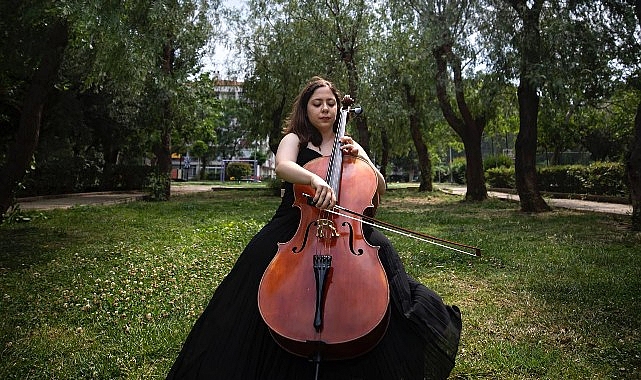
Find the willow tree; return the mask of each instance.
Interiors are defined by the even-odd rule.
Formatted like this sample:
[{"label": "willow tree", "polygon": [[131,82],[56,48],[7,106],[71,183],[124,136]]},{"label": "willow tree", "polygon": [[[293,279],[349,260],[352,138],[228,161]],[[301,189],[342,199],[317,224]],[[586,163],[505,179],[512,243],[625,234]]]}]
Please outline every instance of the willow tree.
[{"label": "willow tree", "polygon": [[[434,71],[436,94],[443,117],[461,139],[464,145],[466,160],[466,182],[467,186],[466,199],[480,201],[487,199],[487,191],[485,183],[481,143],[485,127],[493,109],[494,87],[490,80],[490,76],[478,77],[483,79],[475,81],[471,78],[478,75],[473,70],[476,64],[477,48],[472,44],[470,36],[476,32],[475,15],[480,12],[475,1],[461,0],[438,1],[414,0],[411,4],[418,17],[418,21],[423,29],[430,31],[431,39],[429,49],[435,63]],[[466,73],[465,66],[472,67]],[[480,84],[480,91],[476,88]]]},{"label": "willow tree", "polygon": [[396,157],[406,155],[411,151],[415,152],[420,174],[419,191],[433,191],[432,172],[431,136],[439,118],[432,113],[435,109],[434,98],[434,80],[429,70],[433,67],[425,43],[430,39],[425,37],[424,32],[416,24],[412,12],[399,4],[392,4],[387,12],[380,12],[384,15],[379,47],[376,57],[377,61],[374,67],[376,74],[375,85],[372,89],[375,95],[373,99],[379,104],[378,117],[385,133],[382,137],[395,141],[393,151]]},{"label": "willow tree", "polygon": [[270,1],[258,1],[250,0],[247,14],[236,15],[233,21],[237,44],[247,61],[245,69],[247,76],[244,83],[244,95],[252,106],[251,120],[243,120],[239,122],[248,124],[257,136],[268,136],[270,149],[275,153],[282,134],[283,122],[289,111],[294,98],[309,79],[315,75],[324,75],[335,81],[333,70],[336,63],[335,57],[326,53],[331,47],[328,43],[321,40],[311,24],[297,16],[301,13],[296,2]]},{"label": "willow tree", "polygon": [[520,62],[518,67],[519,79],[519,84],[517,92],[519,109],[519,130],[515,145],[515,164],[516,186],[520,199],[521,210],[527,212],[541,212],[550,210],[537,187],[537,177],[536,164],[538,117],[540,101],[539,92],[541,88],[543,79],[540,72],[542,61],[542,45],[540,25],[541,13],[546,2],[545,0],[503,0],[514,9],[516,17],[513,21],[518,25],[515,36],[518,42],[514,45],[520,56]]},{"label": "willow tree", "polygon": [[[485,21],[479,24],[479,41],[487,48],[488,64],[491,71],[503,76],[505,82],[518,81],[517,95],[519,116],[519,129],[515,145],[515,164],[516,184],[522,211],[531,212],[542,212],[550,209],[542,197],[537,187],[536,155],[537,149],[538,115],[540,103],[540,93],[545,82],[544,67],[544,47],[541,20],[547,4],[546,0],[486,0],[484,3],[489,11],[483,13]],[[548,13],[554,12],[548,9]]]},{"label": "willow tree", "polygon": [[[328,0],[323,2],[307,1],[301,3],[295,18],[308,24],[316,36],[319,45],[329,47],[319,54],[326,54],[332,57],[343,66],[348,86],[342,90],[358,102],[361,96],[361,88],[364,84],[362,78],[368,54],[368,46],[369,40],[372,36],[369,32],[371,25],[377,21],[372,6],[364,0]],[[354,122],[357,130],[357,139],[360,145],[368,152],[370,151],[369,132],[367,122],[367,116],[365,115],[356,118]],[[312,59],[323,59],[317,56]]]},{"label": "willow tree", "polygon": [[[639,55],[638,50],[638,26],[635,22],[632,9],[639,1],[627,0],[608,0],[594,1],[582,0],[557,2],[542,0],[484,0],[488,10],[485,14],[489,19],[480,29],[479,40],[484,42],[488,52],[489,64],[494,72],[504,75],[506,81],[518,81],[519,130],[516,143],[516,159],[515,166],[517,190],[521,199],[521,210],[531,212],[537,212],[549,210],[537,188],[536,167],[537,142],[539,131],[539,116],[541,104],[552,105],[563,118],[551,128],[572,128],[572,115],[581,107],[602,105],[618,86],[617,82],[638,76]],[[564,136],[557,133],[557,138]]]}]

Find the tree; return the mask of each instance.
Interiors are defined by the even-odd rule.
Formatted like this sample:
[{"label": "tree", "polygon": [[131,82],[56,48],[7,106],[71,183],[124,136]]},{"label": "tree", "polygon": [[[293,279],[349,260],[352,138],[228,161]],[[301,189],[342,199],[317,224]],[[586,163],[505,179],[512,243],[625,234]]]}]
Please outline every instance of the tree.
[{"label": "tree", "polygon": [[[69,25],[67,20],[57,17],[45,22],[38,21],[39,17],[44,17],[46,13],[46,6],[40,7],[27,12],[32,3],[19,1],[4,2],[5,6],[2,10],[3,18],[25,23],[27,30],[17,27],[6,31],[13,31],[10,39],[3,38],[4,42],[1,47],[3,62],[14,62],[15,58],[4,60],[6,54],[10,52],[21,56],[33,63],[28,72],[22,74],[25,81],[21,84],[15,85],[21,89],[17,92],[23,94],[23,100],[20,107],[19,123],[13,140],[9,147],[4,164],[0,169],[0,221],[12,204],[16,189],[30,164],[38,141],[43,110],[48,96],[53,90],[69,39]],[[22,33],[33,36],[39,34],[44,36],[31,52],[21,48],[18,42],[22,37]],[[2,75],[3,82],[10,78],[11,74],[7,75],[7,67],[4,67]]]},{"label": "tree", "polygon": [[[486,135],[489,137],[492,145],[491,155],[498,155],[504,153],[513,157],[513,142],[510,136],[518,134],[518,127],[519,123],[518,114],[518,109],[514,106],[517,102],[516,97],[516,91],[513,86],[502,86],[502,90],[498,95],[496,99],[494,117],[488,119],[488,124],[485,130]],[[507,151],[501,151],[495,150],[495,145],[501,147]]]},{"label": "tree", "polygon": [[[485,184],[483,163],[481,147],[481,141],[490,111],[493,95],[487,91],[485,102],[475,114],[467,99],[464,80],[462,54],[472,49],[465,44],[470,33],[467,25],[471,20],[474,10],[467,1],[449,1],[431,9],[422,7],[418,10],[426,27],[436,28],[435,34],[436,38],[432,48],[432,53],[436,63],[436,93],[443,116],[448,123],[461,138],[464,144],[466,159],[466,181],[467,187],[466,196],[467,200],[481,201],[487,199],[487,190]],[[458,115],[454,110],[448,92],[448,85],[451,81],[453,85],[455,103],[458,109]],[[452,73],[452,78],[448,72],[448,66]]]},{"label": "tree", "polygon": [[[43,110],[50,93],[74,87],[87,91],[99,91],[102,85],[109,83],[118,95],[142,98],[149,95],[161,96],[160,101],[165,106],[157,118],[150,117],[147,121],[152,121],[154,126],[162,125],[158,161],[162,163],[162,169],[168,173],[169,139],[172,123],[166,119],[174,114],[168,105],[177,86],[198,69],[197,60],[210,31],[210,1],[175,1],[167,0],[155,2],[143,1],[123,3],[115,2],[102,3],[95,7],[89,7],[82,1],[57,2],[53,1],[4,1],[0,9],[3,15],[3,30],[7,36],[2,41],[2,58],[0,80],[17,94],[22,94],[24,100],[16,105],[20,116],[0,172],[3,179],[0,185],[0,214],[4,214],[10,206],[17,187],[30,164],[37,145]],[[168,91],[150,91],[153,84]],[[82,74],[77,78],[69,72]]]},{"label": "tree", "polygon": [[579,141],[579,128],[575,122],[574,111],[560,112],[559,108],[557,103],[546,97],[543,101],[543,106],[539,117],[538,144],[544,148],[546,154],[551,153],[550,165],[560,165],[561,153],[570,148],[576,147]]},{"label": "tree", "polygon": [[641,101],[637,107],[634,125],[635,131],[634,140],[632,144],[632,149],[629,157],[626,163],[626,170],[630,184],[631,202],[633,207],[632,218],[632,229],[636,231],[641,231]]},{"label": "tree", "polygon": [[[545,16],[544,24],[546,37],[542,43],[543,53],[541,75],[546,78],[541,89],[541,104],[539,118],[539,143],[546,148],[546,152],[552,152],[551,164],[558,164],[560,160],[560,153],[568,149],[576,148],[580,142],[589,149],[591,140],[598,139],[601,147],[607,146],[608,137],[599,135],[614,132],[613,137],[617,135],[616,131],[593,127],[596,122],[583,114],[597,115],[603,114],[603,110],[607,109],[612,97],[616,95],[618,71],[612,63],[617,60],[615,38],[610,37],[606,31],[619,28],[618,23],[606,14],[606,10],[597,2],[585,2],[578,1],[562,6],[549,6],[554,14]],[[592,155],[596,159],[605,159],[609,153]]]},{"label": "tree", "polygon": [[[191,152],[198,160],[197,164],[200,168],[199,178],[199,179],[203,180],[204,178],[205,166],[206,161],[203,159],[206,158],[209,153],[209,147],[203,140],[197,140],[193,142],[191,148]],[[201,162],[203,162],[203,166],[200,167]]]},{"label": "tree", "polygon": [[[620,42],[628,39],[611,32],[619,27],[617,18],[610,18],[600,2],[588,1],[552,2],[541,0],[503,0],[487,2],[492,6],[491,19],[482,29],[483,38],[489,37],[493,42],[487,45],[491,64],[495,72],[505,75],[506,82],[518,78],[519,131],[517,136],[515,166],[517,190],[521,200],[521,210],[531,212],[537,212],[549,210],[537,189],[536,168],[537,143],[539,136],[539,116],[543,117],[543,135],[564,142],[572,143],[565,136],[575,136],[567,131],[559,133],[545,128],[573,128],[573,116],[584,106],[602,104],[612,91],[613,79],[617,77],[614,62],[622,58],[613,56],[619,49]],[[552,105],[555,115],[564,115],[561,121],[553,122],[547,109],[540,115],[541,101],[547,105]]]},{"label": "tree", "polygon": [[628,151],[628,145],[634,134],[634,114],[630,111],[636,109],[638,102],[638,94],[624,84],[620,84],[620,88],[603,100],[600,104],[585,108],[572,117],[577,127],[567,132],[573,134],[580,145],[590,153],[593,160],[598,161],[623,161]]},{"label": "tree", "polygon": [[[634,138],[631,144],[630,153],[626,163],[626,169],[628,178],[630,185],[631,202],[633,207],[632,218],[632,229],[636,231],[641,231],[641,99],[636,110],[636,115],[634,121]],[[623,9],[624,13],[636,15],[636,26],[629,29],[628,38],[627,51],[631,53],[624,61],[635,69],[629,81],[632,87],[641,92],[641,72],[639,69],[639,41],[634,39],[635,30],[641,27],[641,1],[637,0],[627,0],[624,4],[614,0],[610,6],[616,9]]]},{"label": "tree", "polygon": [[289,106],[303,85],[314,75],[331,76],[336,61],[335,57],[326,53],[331,47],[330,42],[322,39],[309,21],[299,18],[298,2],[270,1],[258,1],[251,0],[248,5],[250,10],[246,16],[241,15],[233,19],[240,48],[247,58],[246,70],[249,74],[243,85],[244,95],[251,106],[252,114],[245,120],[241,120],[255,135],[269,137],[270,150],[275,153],[281,137],[285,119],[289,111]]},{"label": "tree", "polygon": [[[463,1],[436,1],[415,0],[410,3],[410,13],[403,2],[394,2],[390,5],[395,13],[394,20],[398,20],[402,34],[414,34],[409,38],[412,42],[402,50],[403,54],[416,49],[423,50],[419,53],[414,53],[422,66],[422,71],[433,78],[428,81],[438,100],[441,114],[463,141],[468,162],[466,173],[468,188],[466,200],[483,200],[487,198],[481,152],[481,139],[491,105],[493,94],[486,90],[483,104],[473,106],[470,101],[474,96],[467,96],[478,90],[475,86],[483,80],[476,82],[465,79],[464,60],[468,61],[473,67],[475,55],[468,38],[473,32],[473,24],[475,9],[473,2]],[[427,150],[420,147],[421,143],[416,141],[417,136],[415,128],[411,128],[418,152],[420,162],[422,156],[429,157]],[[430,90],[423,89],[423,102],[428,102]],[[407,64],[399,64],[400,70],[408,70]],[[450,100],[449,89],[453,89],[455,96]],[[458,113],[453,107],[453,102],[458,107]],[[421,78],[420,82],[425,82],[426,78]],[[404,61],[399,58],[396,64]],[[466,75],[473,75],[472,70]],[[431,172],[426,174],[431,179]],[[472,90],[466,89],[469,84]]]},{"label": "tree", "polygon": [[165,173],[167,179],[165,195],[168,199],[171,193],[170,188],[169,175],[172,167],[171,154],[171,138],[173,129],[178,125],[192,121],[191,115],[185,114],[181,98],[177,94],[190,76],[196,74],[200,68],[199,61],[202,54],[202,49],[206,44],[211,34],[211,28],[209,16],[209,4],[205,2],[167,0],[156,5],[161,13],[157,14],[152,13],[148,16],[161,22],[157,24],[149,23],[144,26],[153,26],[143,30],[153,37],[149,46],[151,50],[155,50],[158,59],[153,74],[154,80],[147,82],[151,92],[158,96],[159,106],[157,110],[155,130],[158,138],[153,144],[153,151],[155,155],[159,173]]},{"label": "tree", "polygon": [[[332,78],[343,91],[357,101],[361,98],[362,75],[364,71],[364,64],[368,51],[369,29],[376,21],[370,5],[364,0],[329,0],[322,2],[307,1],[300,3],[298,7],[291,7],[292,15],[295,20],[304,22],[310,29],[311,34],[320,46],[328,46],[323,51],[319,52],[319,56],[329,54],[332,63],[342,63],[348,86],[341,86],[338,73],[333,73],[341,69],[333,65],[326,68]],[[362,115],[354,119],[356,127],[358,141],[365,151],[370,152],[369,133],[366,115]]]},{"label": "tree", "polygon": [[[374,67],[378,75],[375,95],[371,98],[381,105],[377,116],[387,122],[381,134],[383,146],[394,140],[395,152],[386,152],[385,163],[390,153],[403,157],[412,156],[418,163],[420,178],[419,191],[433,191],[429,134],[434,125],[434,118],[430,113],[434,105],[429,99],[432,94],[430,90],[434,83],[429,74],[431,66],[427,58],[425,43],[428,39],[421,30],[415,26],[413,13],[400,4],[394,4],[385,18],[381,33],[383,40],[378,46],[386,48],[377,56],[380,62]],[[416,155],[409,154],[410,142],[400,142],[407,139],[409,135]],[[394,128],[399,123],[401,128]]]},{"label": "tree", "polygon": [[518,42],[516,46],[520,55],[518,97],[520,126],[515,146],[515,163],[516,185],[520,200],[521,210],[527,212],[536,212],[549,211],[550,209],[542,197],[537,187],[536,161],[537,141],[538,115],[540,100],[538,93],[542,84],[542,80],[539,70],[542,63],[542,51],[540,29],[540,16],[546,0],[504,0],[514,9],[522,26],[518,34]]},{"label": "tree", "polygon": [[191,80],[183,86],[179,87],[177,97],[182,100],[180,108],[182,112],[181,118],[182,122],[177,124],[172,137],[172,141],[178,141],[185,145],[190,144],[195,141],[200,140],[204,142],[209,146],[215,145],[217,141],[216,129],[223,125],[228,114],[223,105],[224,101],[217,98],[216,88],[218,80],[209,73],[202,73],[198,77]]},{"label": "tree", "polygon": [[[341,62],[345,65],[348,81],[348,92],[353,98],[358,99],[360,95],[360,88],[361,84],[360,76],[362,69],[359,62],[367,51],[368,29],[375,19],[370,7],[365,0],[348,1],[342,0],[325,1],[326,12],[321,11],[312,19],[316,21],[316,26],[328,40],[333,41]],[[370,152],[370,139],[366,116],[362,116],[355,119],[359,143],[366,152]],[[325,22],[320,15],[329,14],[329,20],[334,27],[327,31],[323,26]]]}]

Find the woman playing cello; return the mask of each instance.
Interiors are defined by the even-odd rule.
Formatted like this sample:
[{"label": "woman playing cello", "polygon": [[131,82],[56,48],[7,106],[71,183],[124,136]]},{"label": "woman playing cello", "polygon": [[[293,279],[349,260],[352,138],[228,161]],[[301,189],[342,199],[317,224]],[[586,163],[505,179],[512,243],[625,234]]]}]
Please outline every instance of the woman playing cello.
[{"label": "woman playing cello", "polygon": [[[209,304],[192,329],[177,359],[169,372],[168,379],[266,379],[283,380],[313,379],[314,367],[308,359],[291,354],[276,343],[259,311],[257,296],[262,277],[278,250],[278,243],[288,242],[297,231],[301,217],[300,209],[292,206],[294,202],[294,184],[309,185],[313,190],[309,202],[323,211],[332,209],[337,201],[337,195],[323,177],[303,167],[309,161],[330,154],[335,141],[341,97],[331,82],[315,76],[305,87],[295,101],[276,155],[276,172],[285,182],[285,192],[281,204],[273,217],[249,243],[230,272],[216,290]],[[461,332],[461,322],[459,308],[445,305],[439,296],[407,274],[399,257],[387,238],[375,228],[364,226],[363,233],[368,243],[378,247],[378,254],[389,284],[389,321],[384,334],[378,343],[364,354],[348,359],[323,362],[320,379],[373,379],[399,380],[446,379],[453,367]],[[371,160],[360,146],[350,137],[344,135],[340,138],[342,154],[358,157],[371,165]],[[377,178],[376,190],[380,196],[385,190],[385,183],[381,173],[372,166]]]}]

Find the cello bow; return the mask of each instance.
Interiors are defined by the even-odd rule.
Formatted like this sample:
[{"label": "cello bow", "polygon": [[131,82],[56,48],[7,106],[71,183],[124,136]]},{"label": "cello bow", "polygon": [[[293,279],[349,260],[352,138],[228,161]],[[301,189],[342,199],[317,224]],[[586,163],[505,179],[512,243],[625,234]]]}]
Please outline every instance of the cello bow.
[{"label": "cello bow", "polygon": [[[366,215],[346,208],[339,205],[335,205],[333,210],[325,210],[328,212],[348,218],[358,220],[365,224],[391,232],[395,233],[457,252],[476,257],[481,257],[481,249],[475,246],[465,244],[448,240],[423,233],[407,229]],[[314,199],[310,194],[302,194],[307,198],[309,203]]]}]

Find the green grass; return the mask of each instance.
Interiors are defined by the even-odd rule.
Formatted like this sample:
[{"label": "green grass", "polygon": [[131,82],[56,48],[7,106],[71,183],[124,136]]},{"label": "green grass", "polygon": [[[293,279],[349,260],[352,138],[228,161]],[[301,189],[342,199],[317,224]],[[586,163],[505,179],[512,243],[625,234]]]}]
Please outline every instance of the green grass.
[{"label": "green grass", "polygon": [[[31,213],[32,222],[0,225],[0,379],[163,379],[196,319],[248,240],[268,221],[280,200],[263,190],[229,191],[175,197],[168,203],[139,202],[113,206],[87,207]],[[641,379],[641,236],[627,230],[628,217],[558,210],[540,215],[521,214],[517,204],[495,200],[479,204],[462,202],[460,197],[436,193],[420,194],[410,189],[389,191],[378,213],[378,218],[413,230],[481,247],[484,255],[478,259],[388,233],[405,263],[407,271],[443,296],[446,302],[461,307],[464,327],[457,363],[450,379]]]}]

